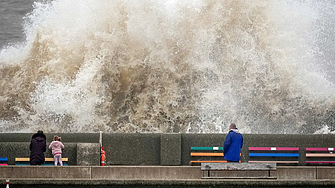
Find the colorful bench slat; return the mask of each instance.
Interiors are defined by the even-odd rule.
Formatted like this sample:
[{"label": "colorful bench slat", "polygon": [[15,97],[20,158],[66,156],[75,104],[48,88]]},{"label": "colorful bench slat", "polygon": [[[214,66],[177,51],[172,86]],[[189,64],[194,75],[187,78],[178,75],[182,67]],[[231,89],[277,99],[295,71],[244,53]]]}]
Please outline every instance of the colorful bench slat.
[{"label": "colorful bench slat", "polygon": [[0,157],[0,162],[8,162],[8,158],[4,157]]},{"label": "colorful bench slat", "polygon": [[306,153],[306,157],[335,157],[335,154],[333,153]]},{"label": "colorful bench slat", "polygon": [[208,161],[202,160],[204,161],[191,161],[191,163],[226,163],[228,162],[223,160],[221,161],[217,160],[219,161],[212,160],[214,161]]},{"label": "colorful bench slat", "polygon": [[[21,166],[30,165],[30,158],[15,158],[16,165],[15,163],[15,165]],[[54,166],[54,158],[45,158],[45,162],[47,163],[43,163],[42,166]],[[63,166],[68,166],[67,161],[68,163],[68,158],[62,158]]]},{"label": "colorful bench slat", "polygon": [[306,148],[306,151],[330,151],[330,152],[335,150],[333,149],[335,148]]},{"label": "colorful bench slat", "polygon": [[324,163],[335,164],[335,161],[306,161],[307,164],[315,164],[319,163],[324,164]]},{"label": "colorful bench slat", "polygon": [[[17,164],[14,165],[18,166],[30,166],[30,164],[28,163],[21,163]],[[54,164],[50,163],[45,163],[41,164],[41,166],[54,166]],[[69,165],[63,162],[63,166],[67,166]],[[59,163],[58,166],[60,166]]]},{"label": "colorful bench slat", "polygon": [[297,153],[249,153],[249,156],[252,157],[299,157],[299,154]]},{"label": "colorful bench slat", "polygon": [[[15,161],[25,162],[29,162],[30,160],[30,158],[15,158]],[[54,158],[45,158],[46,163],[47,162],[51,162],[49,161],[53,162],[54,160]],[[64,162],[67,162],[68,160],[68,158],[62,158],[63,163]]]},{"label": "colorful bench slat", "polygon": [[216,151],[223,150],[223,147],[191,147],[191,150],[203,150]]},{"label": "colorful bench slat", "polygon": [[249,151],[255,151],[253,150],[264,151],[299,151],[299,148],[297,147],[249,147]]},{"label": "colorful bench slat", "polygon": [[219,156],[223,157],[224,156],[223,153],[191,153],[191,156]]}]

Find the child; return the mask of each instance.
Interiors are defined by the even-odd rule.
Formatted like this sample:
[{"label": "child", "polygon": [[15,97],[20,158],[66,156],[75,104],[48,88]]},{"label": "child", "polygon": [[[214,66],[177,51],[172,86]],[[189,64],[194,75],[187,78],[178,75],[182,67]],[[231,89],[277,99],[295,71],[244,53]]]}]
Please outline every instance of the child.
[{"label": "child", "polygon": [[59,137],[56,135],[55,135],[52,142],[50,143],[49,148],[50,149],[52,149],[52,153],[54,157],[54,163],[56,167],[58,163],[59,162],[61,166],[63,166],[62,159],[62,148],[64,148],[64,146],[60,141]]}]

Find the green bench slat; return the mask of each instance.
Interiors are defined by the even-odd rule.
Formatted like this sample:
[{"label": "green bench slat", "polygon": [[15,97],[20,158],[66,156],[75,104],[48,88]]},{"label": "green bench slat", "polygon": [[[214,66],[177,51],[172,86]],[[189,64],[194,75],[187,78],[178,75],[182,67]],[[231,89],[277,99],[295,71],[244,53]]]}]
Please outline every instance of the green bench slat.
[{"label": "green bench slat", "polygon": [[191,147],[191,150],[201,150],[214,151],[223,150],[223,147]]}]

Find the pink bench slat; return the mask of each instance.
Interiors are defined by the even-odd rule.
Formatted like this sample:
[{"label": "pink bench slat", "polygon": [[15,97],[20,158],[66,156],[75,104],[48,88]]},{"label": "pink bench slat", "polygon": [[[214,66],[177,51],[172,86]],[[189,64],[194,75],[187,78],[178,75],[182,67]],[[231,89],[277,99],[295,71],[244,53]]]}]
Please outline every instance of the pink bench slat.
[{"label": "pink bench slat", "polygon": [[271,148],[274,148],[276,152],[277,151],[299,151],[299,148],[297,147],[249,147],[249,150],[258,150],[265,151],[269,151],[274,150]]},{"label": "pink bench slat", "polygon": [[335,163],[335,161],[306,161],[306,163]]},{"label": "pink bench slat", "polygon": [[0,166],[7,166],[7,164],[0,164]]},{"label": "pink bench slat", "polygon": [[[329,148],[306,148],[306,151],[329,151]],[[330,151],[332,151],[331,149]]]}]

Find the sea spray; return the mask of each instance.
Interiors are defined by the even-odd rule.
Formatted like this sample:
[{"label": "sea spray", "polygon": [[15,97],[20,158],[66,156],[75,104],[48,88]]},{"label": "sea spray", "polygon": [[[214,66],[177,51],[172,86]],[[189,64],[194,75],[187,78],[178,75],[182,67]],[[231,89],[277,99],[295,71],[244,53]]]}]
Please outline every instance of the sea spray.
[{"label": "sea spray", "polygon": [[217,133],[226,132],[229,124],[234,121],[243,133],[313,133],[326,124],[333,129],[334,85],[315,65],[315,61],[321,52],[318,46],[319,40],[315,39],[321,29],[315,25],[322,15],[314,8],[316,3],[266,0],[244,1],[206,1],[202,0],[190,1],[173,1],[133,0],[127,1],[111,0],[64,1],[34,2],[34,10],[25,16],[24,29],[27,41],[18,46],[5,47],[0,54],[0,104],[1,132],[35,132],[38,128],[48,132],[138,132],[193,133]]}]

